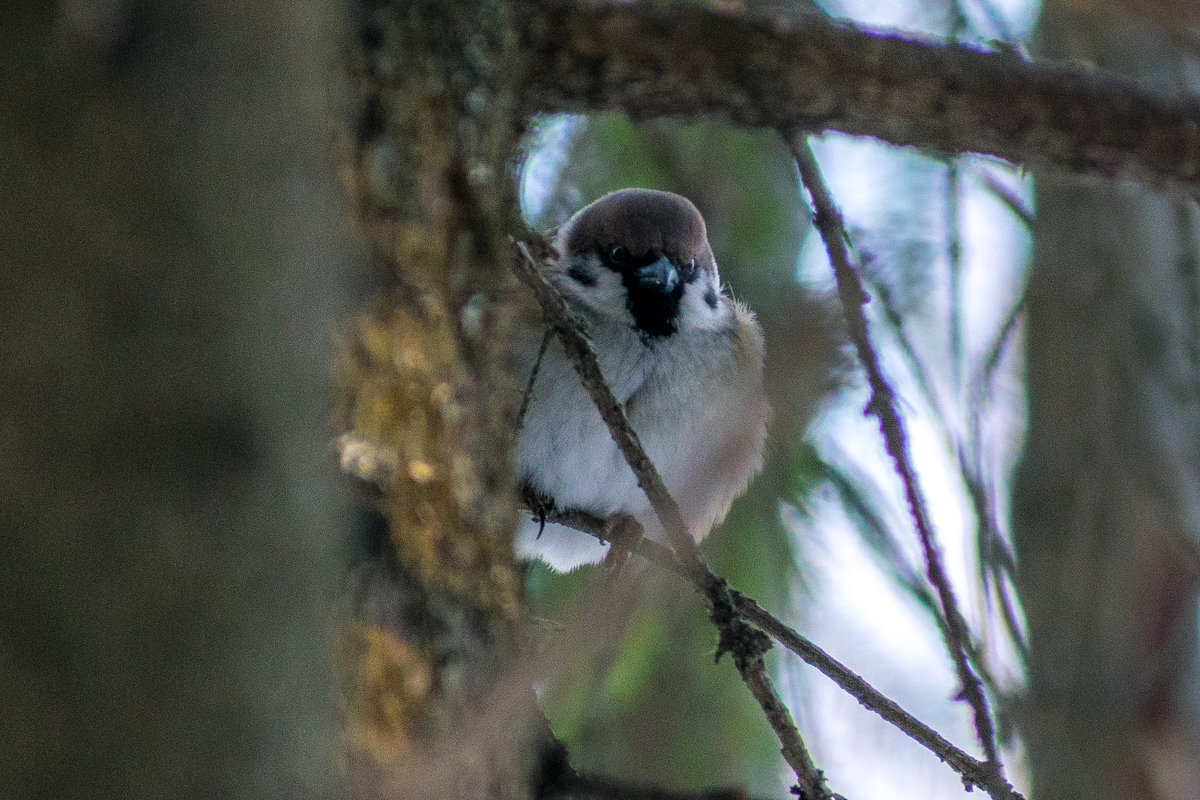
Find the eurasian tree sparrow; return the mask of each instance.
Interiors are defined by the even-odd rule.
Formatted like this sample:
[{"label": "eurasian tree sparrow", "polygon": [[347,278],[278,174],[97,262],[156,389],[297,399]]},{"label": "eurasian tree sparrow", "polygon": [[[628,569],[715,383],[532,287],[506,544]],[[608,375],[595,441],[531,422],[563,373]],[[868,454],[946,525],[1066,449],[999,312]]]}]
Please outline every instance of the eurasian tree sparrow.
[{"label": "eurasian tree sparrow", "polygon": [[[679,506],[691,534],[699,541],[721,520],[761,466],[768,407],[763,388],[764,344],[760,327],[749,309],[730,297],[721,284],[702,216],[690,200],[669,192],[627,188],[605,196],[579,211],[560,229],[555,244],[560,256],[545,275],[585,322],[604,375]],[[639,520],[648,536],[663,541],[665,536],[644,494],[557,340],[553,338],[541,361],[517,444],[518,481],[553,500],[559,509],[574,509],[605,517],[622,512]],[[603,559],[609,546],[564,526],[531,520],[517,530],[518,554],[538,558],[561,572]],[[545,329],[532,324],[520,332],[516,346],[520,375],[531,375]]]}]

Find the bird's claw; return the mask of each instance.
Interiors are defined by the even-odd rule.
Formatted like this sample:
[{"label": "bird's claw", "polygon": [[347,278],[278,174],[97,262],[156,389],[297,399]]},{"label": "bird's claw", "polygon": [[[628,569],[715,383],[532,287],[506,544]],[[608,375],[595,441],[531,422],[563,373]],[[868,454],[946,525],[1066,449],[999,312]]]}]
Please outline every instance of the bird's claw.
[{"label": "bird's claw", "polygon": [[553,498],[540,492],[527,484],[522,486],[521,491],[522,500],[533,516],[539,523],[539,531],[536,538],[540,538],[544,530],[548,513],[556,510]]}]

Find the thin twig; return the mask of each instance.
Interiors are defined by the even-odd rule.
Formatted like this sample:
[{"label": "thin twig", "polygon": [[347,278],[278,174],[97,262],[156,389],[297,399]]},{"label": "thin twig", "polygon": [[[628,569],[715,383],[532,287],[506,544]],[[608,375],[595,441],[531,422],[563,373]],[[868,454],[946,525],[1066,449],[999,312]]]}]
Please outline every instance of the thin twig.
[{"label": "thin twig", "polygon": [[[883,312],[883,318],[892,328],[899,351],[907,363],[918,388],[933,411],[937,429],[944,438],[946,449],[958,459],[960,476],[979,523],[977,538],[981,545],[980,569],[986,586],[991,584],[985,569],[989,564],[988,558],[998,550],[1004,555],[1010,555],[1004,545],[994,519],[988,510],[982,480],[967,462],[962,448],[957,444],[934,392],[926,370],[904,328],[902,316],[891,301],[886,283],[871,280],[869,285]],[[897,573],[897,578],[903,586],[931,615],[939,628],[944,629],[946,622],[936,595],[919,575]],[[833,481],[843,501],[859,516],[879,531],[885,530],[880,519],[868,520],[865,515],[867,506],[864,499],[851,497],[849,478],[831,472],[827,477]],[[996,686],[978,649],[967,640],[968,658],[988,688],[996,692]],[[968,416],[968,427],[977,452],[977,412]],[[886,541],[877,534],[871,541],[872,546]],[[980,400],[967,407],[977,411],[984,404]],[[1005,609],[1007,619],[1011,614],[1011,609]],[[892,553],[900,552],[892,546]]]},{"label": "thin twig", "polygon": [[949,264],[949,304],[948,325],[950,329],[950,350],[956,413],[961,408],[964,361],[964,336],[962,310],[963,248],[961,230],[961,208],[962,198],[959,161],[953,157],[946,159],[947,170],[945,187],[947,239],[947,257]]},{"label": "thin twig", "polygon": [[1024,316],[1028,302],[1028,290],[1024,289],[1005,317],[1000,329],[990,345],[971,384],[969,401],[973,404],[981,404],[988,396],[991,383],[1004,356],[1007,352],[1019,323]]},{"label": "thin twig", "polygon": [[[1027,659],[1028,647],[1017,621],[1016,613],[1005,587],[1006,579],[1011,578],[1015,571],[1015,559],[999,528],[990,499],[991,495],[980,459],[982,451],[982,429],[977,412],[968,419],[968,438],[971,456],[969,461],[966,452],[960,451],[958,455],[961,472],[965,479],[969,497],[979,523],[980,560],[986,583],[994,584],[995,592],[1007,630],[1023,659]],[[1010,347],[1027,304],[1027,289],[1025,289],[1009,311],[970,382],[968,398],[969,407],[976,409],[982,408],[990,395],[992,382],[1002,360]]]},{"label": "thin twig", "polygon": [[972,708],[976,731],[988,765],[988,772],[984,785],[994,798],[1013,797],[1013,791],[1005,779],[996,741],[995,726],[981,682],[971,667],[967,655],[969,632],[941,561],[928,512],[909,454],[906,434],[897,407],[897,400],[883,373],[878,356],[871,343],[864,306],[868,299],[861,278],[851,262],[847,244],[847,235],[838,210],[805,135],[794,131],[784,131],[783,136],[796,162],[802,180],[812,198],[815,211],[814,222],[825,243],[833,269],[850,336],[866,372],[872,395],[867,411],[878,418],[887,450],[901,479],[925,557],[928,578],[937,591],[946,621],[944,634],[965,698]]},{"label": "thin twig", "polygon": [[[738,612],[808,664],[831,679],[866,708],[872,711],[933,753],[961,775],[966,784],[984,786],[985,765],[949,742],[823,650],[762,608],[753,599],[730,587],[729,593]],[[387,451],[344,436],[339,442],[344,470],[361,478],[385,483],[395,466],[382,460]],[[610,530],[605,519],[578,510],[543,507],[536,513],[547,523],[561,524],[608,543]],[[680,563],[669,548],[653,540],[643,538],[635,542],[611,542],[614,546],[627,548],[628,552],[638,556],[689,581],[695,578]],[[369,476],[348,465],[349,460],[356,462],[362,458],[346,449],[352,446],[366,451],[372,464],[378,465]],[[1019,800],[1025,800],[1014,790],[1011,795]]]},{"label": "thin twig", "polygon": [[1023,664],[1029,664],[1029,647],[1023,628],[1017,616],[1015,600],[1011,597],[1010,582],[1011,578],[1004,574],[998,574],[993,577],[993,586],[1001,611],[1003,620],[1010,637],[1017,648]]},{"label": "thin twig", "polygon": [[[740,668],[744,681],[759,704],[781,743],[783,752],[793,754],[789,759],[800,781],[800,800],[815,800],[819,798],[834,798],[825,786],[824,775],[815,765],[788,708],[782,701],[767,672],[761,654],[749,669]],[[801,763],[799,767],[795,766],[798,759]]]},{"label": "thin twig", "polygon": [[[884,319],[892,329],[899,351],[908,365],[915,382],[934,414],[937,429],[944,438],[947,450],[956,455],[963,484],[978,519],[977,539],[981,545],[980,568],[985,585],[990,584],[990,575],[983,570],[994,562],[988,560],[998,549],[1011,560],[990,510],[979,470],[966,461],[963,449],[955,443],[955,437],[946,421],[927,371],[904,327],[902,316],[891,300],[887,284],[880,281],[868,281],[874,298],[879,301]],[[936,598],[923,580],[898,573],[898,578],[919,603],[930,612],[939,628],[944,628],[946,623]],[[967,419],[968,435],[977,458],[979,447],[978,410],[983,407],[983,396],[972,395],[967,407],[974,411]],[[988,688],[995,690],[995,684],[976,648],[968,641],[968,656]],[[849,478],[832,473],[828,476],[833,482],[844,502],[851,501]],[[864,516],[866,504],[860,497],[857,503],[849,503],[854,513]],[[1015,618],[1012,608],[1004,607],[1006,623]],[[1020,636],[1013,635],[1018,647],[1024,653],[1024,644]],[[882,523],[873,519],[872,524],[882,531]],[[1002,337],[1011,332],[1006,324]],[[876,535],[875,542],[884,542],[883,537]],[[1009,626],[1010,633],[1017,630]]]},{"label": "thin twig", "polygon": [[[951,743],[814,643],[777,618],[751,598],[731,587],[730,591],[737,611],[805,662],[829,678],[866,708],[872,711],[931,752],[961,775],[965,784],[986,787],[988,766]],[[629,553],[636,555],[659,567],[673,572],[687,580],[688,576],[668,548],[653,540],[644,539],[635,543],[614,542],[614,546],[627,548]],[[607,542],[605,519],[575,510],[550,509],[546,512],[545,521],[561,524]],[[1011,797],[1024,800],[1020,794],[1010,787]]]},{"label": "thin twig", "polygon": [[986,169],[978,169],[975,174],[985,188],[1012,214],[1024,225],[1027,230],[1031,228],[1034,221],[1034,215],[1024,200],[1008,187],[1003,185],[991,171]]},{"label": "thin twig", "polygon": [[736,597],[739,611],[800,658],[823,673],[866,708],[874,712],[926,748],[961,775],[965,783],[986,787],[989,776],[988,766],[955,746],[930,727],[913,716],[846,666],[762,608],[752,599],[739,593]]},{"label": "thin twig", "polygon": [[771,646],[769,638],[748,623],[736,612],[727,582],[716,577],[701,558],[695,542],[688,532],[679,508],[641,444],[620,402],[616,399],[601,372],[596,355],[577,318],[538,268],[538,262],[525,242],[514,242],[520,256],[511,261],[514,273],[529,288],[542,309],[547,324],[555,331],[566,353],[658,517],[677,560],[709,605],[710,616],[719,633],[717,658],[728,651],[746,685],[757,699],[781,744],[781,754],[794,771],[806,800],[832,800],[833,796],[825,784],[823,773],[816,769],[800,735],[767,676],[762,656]]},{"label": "thin twig", "polygon": [[873,293],[873,297],[877,298],[885,320],[892,329],[900,354],[904,359],[916,384],[938,424],[940,430],[944,436],[947,449],[953,450],[953,433],[946,421],[947,417],[928,371],[904,325],[904,318],[892,298],[890,288],[884,280],[872,280],[869,276],[864,275]]},{"label": "thin twig", "polygon": [[548,327],[544,334],[536,357],[530,372],[526,387],[523,393],[515,427],[518,432],[522,429],[527,410],[533,396],[535,384],[546,352],[554,332]]},{"label": "thin twig", "polygon": [[[958,453],[961,477],[965,488],[973,503],[980,498],[977,489],[980,485],[975,475],[962,460],[963,454],[948,423],[925,367],[905,329],[903,318],[892,301],[887,284],[880,281],[868,281],[871,291],[880,304],[884,320],[891,326],[900,353],[904,358],[916,383],[934,414],[937,429],[944,438],[947,452]],[[905,588],[931,615],[945,636],[946,621],[936,595],[919,575],[898,574],[897,577]],[[831,472],[830,476],[844,502],[856,499],[857,503],[849,503],[852,509],[862,517],[867,506],[863,498],[851,498],[849,479]],[[967,656],[989,689],[994,689],[995,685],[978,650],[968,641]],[[979,532],[976,537],[982,544],[989,544],[992,540],[986,538],[994,527],[992,518],[979,515]],[[969,430],[978,431],[977,414],[968,417]],[[870,520],[871,524],[881,531],[885,530],[880,520]],[[981,571],[985,565],[985,559],[980,557]],[[969,407],[976,409],[981,408],[982,402]],[[875,536],[877,542],[885,541],[882,536]]]},{"label": "thin twig", "polygon": [[999,39],[1002,44],[1013,49],[1024,60],[1028,60],[1028,54],[1025,48],[994,4],[989,0],[977,0],[975,1],[997,33],[994,39]]},{"label": "thin twig", "polygon": [[656,468],[647,455],[621,404],[607,385],[590,342],[582,332],[584,326],[553,287],[540,273],[536,260],[525,242],[515,242],[522,257],[513,260],[513,268],[517,276],[533,293],[549,324],[555,332],[618,447],[627,461],[665,531],[669,542],[684,565],[699,576],[707,571],[675,500],[670,494]]}]

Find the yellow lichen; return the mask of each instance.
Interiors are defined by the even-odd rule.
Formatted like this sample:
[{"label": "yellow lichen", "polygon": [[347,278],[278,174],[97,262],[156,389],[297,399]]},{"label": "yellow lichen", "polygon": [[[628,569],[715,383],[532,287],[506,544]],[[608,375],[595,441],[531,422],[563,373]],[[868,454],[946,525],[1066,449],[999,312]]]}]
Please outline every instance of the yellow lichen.
[{"label": "yellow lichen", "polygon": [[418,734],[429,725],[429,709],[435,684],[436,666],[422,651],[405,643],[378,627],[350,624],[345,635],[345,673],[348,679],[346,699],[349,725],[346,731],[348,742],[354,750],[367,753],[379,764],[390,764],[410,752]]},{"label": "yellow lichen", "polygon": [[[479,473],[491,463],[482,450],[484,443],[477,430],[489,412],[469,406],[477,385],[464,370],[462,348],[444,305],[429,295],[421,295],[410,304],[356,317],[352,326],[346,382],[348,434],[353,447],[341,449],[342,460],[355,475],[375,477],[382,486],[393,542],[401,562],[421,578],[464,594],[474,607],[515,620],[522,604],[511,580],[502,587],[495,585],[494,574],[515,568],[510,546],[493,532],[508,527],[511,510],[485,517],[479,503],[489,482]],[[391,468],[388,480],[379,480],[386,466]],[[480,405],[493,401],[474,398]]]},{"label": "yellow lichen", "polygon": [[433,480],[435,473],[434,467],[426,461],[419,459],[413,459],[408,462],[408,474],[411,479],[419,484],[426,484]]}]

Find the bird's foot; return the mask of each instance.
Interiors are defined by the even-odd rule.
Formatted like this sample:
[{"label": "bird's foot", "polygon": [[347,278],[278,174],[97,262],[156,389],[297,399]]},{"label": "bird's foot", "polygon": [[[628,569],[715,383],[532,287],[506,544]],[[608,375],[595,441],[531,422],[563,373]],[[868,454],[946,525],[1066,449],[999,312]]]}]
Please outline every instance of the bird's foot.
[{"label": "bird's foot", "polygon": [[547,515],[556,509],[553,498],[541,492],[528,484],[523,484],[520,489],[522,501],[539,524],[538,539],[544,531]]}]

